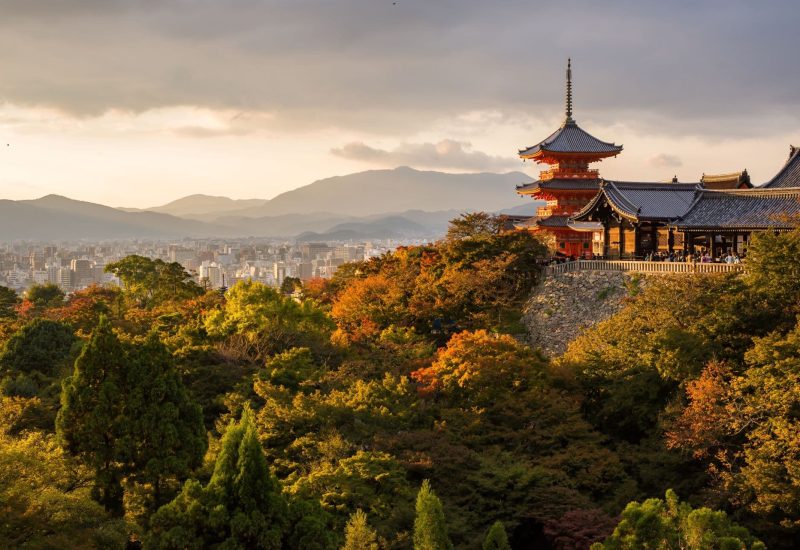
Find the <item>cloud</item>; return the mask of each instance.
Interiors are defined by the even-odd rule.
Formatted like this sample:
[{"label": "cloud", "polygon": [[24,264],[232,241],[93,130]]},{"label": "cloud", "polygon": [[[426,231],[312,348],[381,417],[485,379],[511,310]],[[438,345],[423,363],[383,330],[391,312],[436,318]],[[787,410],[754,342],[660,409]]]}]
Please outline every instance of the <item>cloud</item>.
[{"label": "cloud", "polygon": [[648,161],[649,164],[655,167],[662,168],[670,168],[679,167],[683,165],[682,160],[677,156],[664,153],[661,153],[650,158]]},{"label": "cloud", "polygon": [[[147,0],[140,2],[89,0],[8,0],[0,20],[0,101],[55,107],[83,117],[113,109],[143,111],[185,104],[209,109],[276,113],[285,126],[349,127],[363,113],[369,113],[372,131],[384,133],[396,128],[398,118],[422,128],[430,119],[474,111],[529,112],[540,117],[562,112],[564,60],[573,56],[576,117],[579,121],[601,117],[654,129],[653,118],[673,120],[688,132],[715,135],[752,128],[758,121],[784,116],[769,126],[796,127],[800,110],[800,72],[788,70],[800,45],[800,13],[794,0],[774,0],[768,10],[750,0],[713,1],[662,3],[621,0],[601,4],[588,0],[536,4],[533,10],[528,0],[488,3],[481,0],[407,0],[402,2],[246,0]],[[545,22],[569,19],[570,32]]]},{"label": "cloud", "polygon": [[473,151],[470,143],[447,139],[434,143],[405,143],[392,150],[378,149],[361,142],[351,142],[340,148],[331,149],[331,153],[339,157],[392,167],[404,165],[420,168],[483,171],[501,171],[519,168],[519,160],[508,157],[492,156],[480,151]]}]

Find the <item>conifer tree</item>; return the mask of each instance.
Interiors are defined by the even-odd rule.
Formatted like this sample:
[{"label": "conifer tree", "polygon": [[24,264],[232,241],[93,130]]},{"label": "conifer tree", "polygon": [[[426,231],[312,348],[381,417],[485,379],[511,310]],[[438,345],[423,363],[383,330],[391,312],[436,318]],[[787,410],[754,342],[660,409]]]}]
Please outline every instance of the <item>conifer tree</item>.
[{"label": "conifer tree", "polygon": [[482,546],[483,550],[511,550],[508,540],[507,534],[504,525],[501,521],[496,521],[491,527],[487,533]]},{"label": "conifer tree", "polygon": [[122,473],[117,442],[121,421],[120,414],[120,401],[124,387],[125,352],[122,345],[105,318],[101,318],[100,322],[75,363],[73,374],[64,380],[62,388],[61,405],[56,421],[57,433],[63,445],[71,452],[81,457],[96,472],[92,496],[108,511],[116,515],[123,515],[123,504]]},{"label": "conifer tree", "polygon": [[346,526],[345,533],[346,540],[342,550],[377,550],[378,548],[376,532],[368,525],[367,516],[360,508],[354,513],[352,514]]},{"label": "conifer tree", "polygon": [[200,465],[206,448],[206,439],[200,408],[189,397],[165,347],[152,334],[144,344],[126,349],[113,331],[108,320],[103,317],[76,361],[73,374],[64,381],[61,398],[62,406],[56,421],[57,432],[63,445],[96,470],[94,498],[114,514],[122,514],[122,479],[153,485],[154,506],[160,504],[163,481],[170,478],[186,479],[191,469]]},{"label": "conifer tree", "polygon": [[278,481],[270,471],[257,436],[250,409],[246,408],[239,422],[230,424],[224,435],[211,479],[207,487],[203,488],[195,481],[186,482],[182,491],[173,501],[159,509],[151,518],[151,538],[148,547],[161,549],[181,549],[190,547],[256,548],[262,550],[280,550],[288,521],[287,505],[281,494]]},{"label": "conifer tree", "polygon": [[190,397],[174,365],[172,357],[167,349],[153,332],[145,342],[131,353],[126,371],[125,416],[127,420],[123,428],[125,435],[121,451],[132,479],[153,486],[152,510],[163,504],[163,485],[165,480],[171,478],[185,479],[193,468],[200,466],[207,447],[207,437],[203,423],[202,410]]},{"label": "conifer tree", "polygon": [[414,550],[451,550],[453,547],[447,533],[443,508],[441,502],[430,487],[429,480],[424,480],[417,497],[413,539],[414,545]]}]

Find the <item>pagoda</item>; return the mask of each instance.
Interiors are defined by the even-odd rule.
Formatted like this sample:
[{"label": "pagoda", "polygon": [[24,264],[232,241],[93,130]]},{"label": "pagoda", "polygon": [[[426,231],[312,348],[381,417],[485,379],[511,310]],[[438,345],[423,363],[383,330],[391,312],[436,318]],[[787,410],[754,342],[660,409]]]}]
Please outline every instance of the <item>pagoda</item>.
[{"label": "pagoda", "polygon": [[517,187],[517,194],[528,195],[537,200],[545,201],[546,205],[538,209],[536,216],[521,223],[517,227],[536,232],[546,232],[551,236],[559,253],[571,257],[588,257],[592,255],[592,234],[598,229],[588,224],[571,221],[570,216],[579,211],[596,195],[600,186],[599,170],[590,168],[590,164],[620,154],[623,146],[601,141],[580,128],[572,116],[572,85],[571,60],[568,60],[566,75],[566,117],[560,128],[538,144],[519,151],[519,157],[547,165],[547,169],[541,171],[537,181]]}]

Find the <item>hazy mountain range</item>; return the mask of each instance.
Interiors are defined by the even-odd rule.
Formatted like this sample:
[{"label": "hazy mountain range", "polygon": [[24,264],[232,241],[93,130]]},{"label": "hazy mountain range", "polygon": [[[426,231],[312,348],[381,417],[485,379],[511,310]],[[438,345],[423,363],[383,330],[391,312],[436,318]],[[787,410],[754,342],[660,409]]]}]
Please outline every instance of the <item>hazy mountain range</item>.
[{"label": "hazy mountain range", "polygon": [[515,186],[531,179],[522,172],[466,174],[448,174],[401,167],[393,170],[375,170],[324,179],[279,195],[270,200],[262,199],[239,200],[205,195],[191,195],[166,204],[146,209],[116,208],[50,195],[38,199],[17,201],[0,200],[0,240],[52,240],[203,237],[295,237],[301,240],[338,240],[380,238],[434,238],[443,234],[449,220],[464,212],[480,210],[518,214],[534,214],[537,203],[515,195]]}]

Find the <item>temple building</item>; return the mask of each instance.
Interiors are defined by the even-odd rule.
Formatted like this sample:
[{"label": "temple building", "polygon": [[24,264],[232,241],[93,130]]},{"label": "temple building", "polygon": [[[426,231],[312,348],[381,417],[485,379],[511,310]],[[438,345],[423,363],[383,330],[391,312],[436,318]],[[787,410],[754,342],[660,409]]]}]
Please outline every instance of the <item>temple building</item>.
[{"label": "temple building", "polygon": [[541,171],[537,181],[517,187],[517,193],[547,202],[545,206],[538,208],[537,216],[517,223],[518,228],[546,234],[552,239],[557,250],[565,256],[591,256],[593,235],[598,229],[597,224],[587,224],[574,221],[570,218],[595,196],[600,185],[599,170],[590,168],[590,164],[618,155],[622,150],[622,146],[599,140],[580,128],[572,116],[572,84],[571,61],[567,61],[566,116],[560,128],[539,143],[519,151],[519,156],[523,159],[547,165],[547,169]]},{"label": "temple building", "polygon": [[796,147],[791,147],[789,160],[770,181],[759,187],[753,187],[745,172],[705,177],[698,183],[637,183],[600,180],[598,193],[578,212],[571,217],[572,222],[597,223],[602,227],[602,256],[609,258],[637,258],[652,252],[694,252],[702,249],[715,257],[728,252],[744,253],[753,233],[761,231],[787,231],[797,227],[800,216],[800,153]]}]

